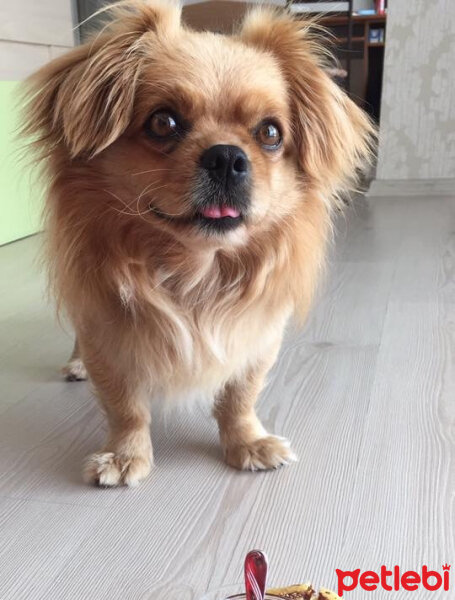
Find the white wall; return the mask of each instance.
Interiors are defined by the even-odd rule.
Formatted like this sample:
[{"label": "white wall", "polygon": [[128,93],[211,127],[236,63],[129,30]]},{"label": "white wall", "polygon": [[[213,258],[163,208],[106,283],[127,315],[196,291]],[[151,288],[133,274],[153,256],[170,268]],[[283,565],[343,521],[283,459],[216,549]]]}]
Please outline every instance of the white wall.
[{"label": "white wall", "polygon": [[379,158],[377,172],[377,180],[455,178],[455,0],[390,0],[389,4],[380,133]]},{"label": "white wall", "polygon": [[72,9],[72,0],[0,0],[0,81],[11,81],[21,80],[50,59],[65,51],[74,44]]}]

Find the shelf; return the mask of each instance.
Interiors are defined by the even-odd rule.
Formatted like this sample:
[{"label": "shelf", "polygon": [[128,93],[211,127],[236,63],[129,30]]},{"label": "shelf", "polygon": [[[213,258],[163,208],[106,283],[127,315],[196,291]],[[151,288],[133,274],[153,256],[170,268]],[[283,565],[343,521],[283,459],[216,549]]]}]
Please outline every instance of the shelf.
[{"label": "shelf", "polygon": [[[366,39],[365,37],[352,37],[351,42],[354,43],[364,43]],[[344,44],[348,42],[348,38],[346,37],[342,37],[344,38],[335,38],[336,43],[341,44],[345,43]]]},{"label": "shelf", "polygon": [[[387,14],[381,15],[375,14],[373,15],[353,15],[352,19],[354,23],[374,22],[385,23],[387,19]],[[348,20],[347,15],[340,16],[325,16],[320,19],[320,23],[324,25],[337,24],[346,24]]]}]

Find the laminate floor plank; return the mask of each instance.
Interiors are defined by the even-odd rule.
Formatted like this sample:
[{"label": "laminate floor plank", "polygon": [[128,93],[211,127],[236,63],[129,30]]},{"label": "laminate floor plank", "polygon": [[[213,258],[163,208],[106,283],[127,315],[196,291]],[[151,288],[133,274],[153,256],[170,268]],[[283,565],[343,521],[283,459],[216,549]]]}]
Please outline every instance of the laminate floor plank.
[{"label": "laminate floor plank", "polygon": [[[339,559],[339,568],[345,570],[356,568],[378,571],[382,564],[390,566],[399,565],[405,570],[420,570],[423,564],[441,572],[442,565],[450,562],[455,550],[455,509],[454,505],[455,475],[455,423],[454,390],[455,343],[446,320],[447,313],[436,304],[394,301],[390,303],[377,363],[369,410],[353,493],[345,540]],[[442,591],[433,593],[435,598],[446,598],[447,594]],[[455,322],[455,304],[450,308],[451,322]],[[375,592],[378,598],[388,598],[385,592]],[[362,598],[362,590],[348,597]],[[396,598],[406,597],[403,590]]]},{"label": "laminate floor plank", "polygon": [[47,503],[13,499],[0,498],[0,524],[1,532],[0,555],[0,597],[4,600],[28,600],[39,597],[62,567],[71,557],[85,538],[90,535],[92,524],[102,517],[104,509],[98,508],[76,507],[71,505]]}]

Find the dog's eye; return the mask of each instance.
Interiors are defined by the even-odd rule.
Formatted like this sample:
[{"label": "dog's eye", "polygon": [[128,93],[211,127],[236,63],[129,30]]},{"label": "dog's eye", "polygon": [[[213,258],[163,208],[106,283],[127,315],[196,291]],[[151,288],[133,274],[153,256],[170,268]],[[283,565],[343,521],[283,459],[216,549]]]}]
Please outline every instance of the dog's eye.
[{"label": "dog's eye", "polygon": [[268,150],[274,150],[280,147],[282,140],[282,136],[279,128],[274,122],[270,121],[266,121],[261,124],[257,130],[256,134],[256,138],[263,147]]},{"label": "dog's eye", "polygon": [[152,138],[160,140],[166,140],[174,137],[178,135],[180,131],[179,121],[176,115],[169,111],[165,110],[158,110],[151,115],[145,124],[145,131]]}]

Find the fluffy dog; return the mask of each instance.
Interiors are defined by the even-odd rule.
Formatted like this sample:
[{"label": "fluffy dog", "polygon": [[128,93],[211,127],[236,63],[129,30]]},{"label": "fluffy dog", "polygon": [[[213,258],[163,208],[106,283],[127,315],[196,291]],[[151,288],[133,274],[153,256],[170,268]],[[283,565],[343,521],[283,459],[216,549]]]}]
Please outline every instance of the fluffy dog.
[{"label": "fluffy dog", "polygon": [[68,375],[82,378],[86,367],[107,417],[110,432],[104,448],[88,458],[84,468],[85,480],[107,486],[134,485],[147,476],[153,463],[150,423],[149,398],[188,398],[196,394],[212,397],[225,459],[233,467],[250,470],[276,468],[294,457],[287,440],[267,433],[254,411],[266,374],[276,359],[286,322],[293,313],[305,317],[323,264],[333,207],[351,184],[370,151],[373,129],[367,117],[325,73],[327,55],[308,23],[262,7],[250,13],[234,36],[194,32],[181,24],[178,6],[153,2],[125,1],[112,8],[113,19],[95,38],[42,68],[28,80],[25,134],[33,136],[49,182],[47,200],[47,253],[53,290],[75,328],[79,347],[69,366]]}]

